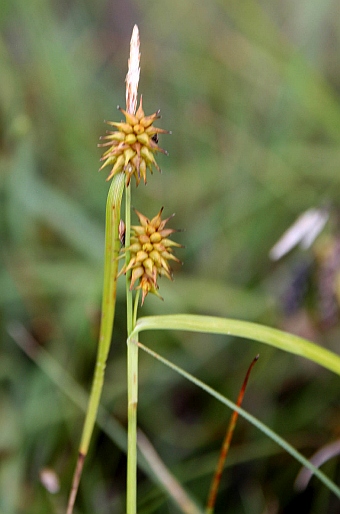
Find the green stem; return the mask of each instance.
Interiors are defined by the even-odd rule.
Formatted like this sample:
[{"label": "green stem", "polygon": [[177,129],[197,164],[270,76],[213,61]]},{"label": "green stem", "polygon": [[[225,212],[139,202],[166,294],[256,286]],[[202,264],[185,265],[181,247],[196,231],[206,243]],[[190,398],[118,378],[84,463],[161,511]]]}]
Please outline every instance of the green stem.
[{"label": "green stem", "polygon": [[99,341],[96,362],[92,386],[80,443],[78,460],[74,476],[68,505],[67,514],[71,514],[77,493],[84,462],[88,449],[96,419],[103,385],[106,363],[111,343],[116,300],[118,264],[118,259],[120,248],[118,232],[120,216],[120,210],[125,181],[125,174],[121,173],[113,178],[108,194],[106,208],[105,256],[104,271],[104,282],[102,302],[102,308]]},{"label": "green stem", "polygon": [[[133,302],[132,291],[130,290],[131,278],[131,270],[126,275],[127,322],[128,339],[127,348],[127,370],[128,392],[128,443],[127,466],[127,500],[126,502],[127,514],[136,514],[137,510],[137,413],[138,391],[138,346],[129,340],[131,334],[134,328],[136,316],[136,304],[133,311]],[[131,218],[131,188],[127,186],[126,191],[125,213],[126,235],[125,241],[126,247],[130,247]],[[130,258],[130,252],[126,252],[126,266],[129,262]],[[137,303],[139,295],[136,295]]]},{"label": "green stem", "polygon": [[[130,245],[131,229],[131,185],[126,187],[125,204],[125,226],[126,230],[125,235],[125,246],[127,249]],[[133,309],[132,304],[133,300],[132,295],[132,291],[130,290],[131,278],[131,269],[126,274],[126,282],[127,322],[127,328],[128,336],[130,335],[133,329],[133,314],[132,316]],[[128,250],[125,254],[125,261],[126,267],[130,260],[130,253]]]},{"label": "green stem", "polygon": [[127,514],[136,514],[137,510],[137,414],[138,392],[138,350],[137,341],[128,339],[127,347],[128,349],[128,445],[127,468]]}]

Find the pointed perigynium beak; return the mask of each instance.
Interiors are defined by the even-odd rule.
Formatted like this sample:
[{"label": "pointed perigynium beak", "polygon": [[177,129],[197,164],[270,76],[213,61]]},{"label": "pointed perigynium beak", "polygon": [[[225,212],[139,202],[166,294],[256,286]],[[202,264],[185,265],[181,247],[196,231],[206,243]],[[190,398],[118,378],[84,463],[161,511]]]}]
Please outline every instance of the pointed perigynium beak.
[{"label": "pointed perigynium beak", "polygon": [[[158,292],[158,285],[157,280],[159,276],[165,276],[172,281],[172,271],[168,261],[172,260],[177,262],[181,262],[173,254],[173,247],[181,247],[183,246],[169,239],[169,236],[177,230],[164,227],[172,216],[162,221],[161,217],[163,207],[156,216],[150,220],[142,214],[135,210],[141,224],[131,227],[131,239],[129,247],[121,250],[124,252],[130,251],[130,262],[122,268],[120,274],[125,273],[131,269],[131,279],[130,290],[134,289],[141,289],[142,293],[142,306],[148,293],[153,293],[162,299]],[[135,285],[139,281],[138,287]]]},{"label": "pointed perigynium beak", "polygon": [[111,170],[107,180],[109,180],[115,175],[121,172],[126,173],[126,184],[129,185],[132,176],[135,176],[137,187],[141,179],[146,183],[147,177],[147,168],[152,174],[154,166],[159,171],[161,171],[155,160],[154,153],[159,152],[166,154],[168,153],[157,145],[155,136],[161,133],[170,133],[167,131],[153,126],[153,122],[160,117],[158,111],[149,116],[145,116],[142,106],[142,96],[139,107],[135,115],[130,114],[120,107],[119,109],[124,115],[127,121],[118,123],[109,121],[108,124],[119,130],[113,131],[108,131],[106,136],[100,137],[107,142],[98,145],[101,147],[108,147],[101,159],[103,163],[100,170],[107,166],[111,166]]}]

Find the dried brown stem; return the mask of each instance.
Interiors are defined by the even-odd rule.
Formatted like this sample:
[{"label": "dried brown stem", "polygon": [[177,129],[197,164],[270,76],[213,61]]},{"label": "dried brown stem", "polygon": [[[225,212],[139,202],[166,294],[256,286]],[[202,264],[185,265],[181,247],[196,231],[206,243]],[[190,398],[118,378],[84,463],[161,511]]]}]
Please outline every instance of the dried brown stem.
[{"label": "dried brown stem", "polygon": [[[234,411],[230,420],[220,454],[219,459],[212,482],[208,498],[206,510],[207,514],[211,514],[213,513],[216,501],[217,493],[221,478],[225,462],[227,456],[234,431],[238,417],[238,412]],[[249,367],[244,380],[237,399],[236,405],[240,407],[242,403],[251,370],[258,359],[260,355],[257,355],[253,360]]]},{"label": "dried brown stem", "polygon": [[84,462],[86,455],[85,455],[80,452],[79,451],[77,463],[73,477],[72,488],[70,492],[67,510],[66,514],[72,514],[76,497],[77,495],[78,490],[84,464]]}]

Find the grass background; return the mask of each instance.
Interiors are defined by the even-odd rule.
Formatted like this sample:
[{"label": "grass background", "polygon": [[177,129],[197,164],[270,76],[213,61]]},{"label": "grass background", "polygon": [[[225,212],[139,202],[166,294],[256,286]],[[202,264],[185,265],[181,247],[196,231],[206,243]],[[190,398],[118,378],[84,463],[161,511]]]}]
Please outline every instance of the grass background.
[{"label": "grass background", "polygon": [[[160,282],[164,302],[148,297],[141,314],[192,312],[253,320],[292,330],[339,352],[338,310],[327,277],[335,284],[340,265],[337,247],[340,176],[339,26],[338,7],[335,1],[176,0],[172,2],[124,0],[2,0],[0,15],[0,236],[1,240],[0,351],[0,512],[6,514],[61,513],[66,503],[84,414],[62,391],[72,392],[65,381],[55,384],[47,373],[19,349],[8,331],[19,324],[88,392],[95,358],[102,282],[105,203],[108,187],[105,170],[98,174],[100,152],[96,143],[106,129],[103,119],[120,120],[116,105],[124,105],[129,40],[134,22],[140,26],[142,56],[140,90],[147,115],[160,107],[163,117],[158,125],[173,131],[171,136],[162,136],[160,143],[171,155],[158,160],[162,170],[133,192],[133,206],[152,217],[163,204],[165,216],[177,212],[171,226],[186,229],[176,236],[186,247],[178,253],[185,264],[176,271],[174,284]],[[150,334],[142,340],[234,400],[249,364],[258,351],[261,355],[251,379],[244,406],[308,455],[340,436],[338,378],[300,359],[251,342],[202,335]],[[142,354],[140,366],[139,423],[167,465],[201,503],[205,501],[212,472],[230,413],[209,397]],[[299,466],[243,420],[239,421],[216,513],[285,513],[298,506],[300,513],[334,513],[339,506],[316,480],[303,495],[294,491],[293,484]],[[124,513],[125,455],[108,436],[97,430],[85,468],[76,513]],[[330,204],[332,216],[326,231],[335,256],[332,268],[325,256],[324,246],[305,252],[297,250],[277,265],[269,261],[268,251],[294,219],[308,207]],[[102,403],[122,425],[126,425],[126,366],[124,288],[122,280],[119,291],[113,344]],[[138,514],[179,512],[165,494],[141,472]],[[47,466],[60,476],[60,492],[51,496],[40,483],[39,472]],[[323,467],[336,482],[340,478],[336,458]],[[29,345],[28,336],[22,335],[20,340]]]}]

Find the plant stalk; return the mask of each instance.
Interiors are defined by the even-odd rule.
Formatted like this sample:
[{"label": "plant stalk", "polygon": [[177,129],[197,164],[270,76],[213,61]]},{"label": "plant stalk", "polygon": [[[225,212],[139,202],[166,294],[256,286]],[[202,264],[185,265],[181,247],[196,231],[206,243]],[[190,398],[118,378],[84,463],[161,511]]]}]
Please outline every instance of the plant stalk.
[{"label": "plant stalk", "polygon": [[112,181],[108,194],[106,208],[105,256],[104,271],[104,279],[101,320],[99,340],[94,376],[79,449],[78,459],[73,479],[67,510],[67,514],[72,514],[82,472],[85,458],[87,454],[97,415],[104,379],[106,364],[111,342],[115,310],[117,285],[118,263],[118,259],[120,248],[118,232],[120,216],[120,210],[125,181],[125,174],[122,173],[115,176]]},{"label": "plant stalk", "polygon": [[136,514],[137,510],[137,414],[138,392],[138,351],[137,340],[133,339],[128,339],[127,345],[128,359],[128,443],[127,478],[127,514]]},{"label": "plant stalk", "polygon": [[[128,442],[127,465],[127,501],[126,499],[127,514],[136,514],[137,510],[137,413],[138,391],[138,345],[130,341],[130,335],[134,328],[136,312],[133,309],[133,295],[130,289],[131,279],[131,269],[126,274],[127,323],[127,329],[128,333],[127,346],[127,359],[128,403]],[[126,237],[125,242],[127,249],[130,245],[131,221],[131,187],[126,187],[125,210]],[[126,252],[126,266],[129,262],[130,258],[130,252]]]}]

